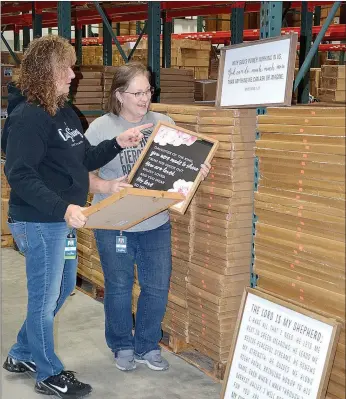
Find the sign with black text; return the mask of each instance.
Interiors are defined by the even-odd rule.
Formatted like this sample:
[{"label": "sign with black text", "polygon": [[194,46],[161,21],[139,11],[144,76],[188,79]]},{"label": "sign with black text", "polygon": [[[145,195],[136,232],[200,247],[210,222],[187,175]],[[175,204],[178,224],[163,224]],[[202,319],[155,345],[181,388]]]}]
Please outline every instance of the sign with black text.
[{"label": "sign with black text", "polygon": [[330,372],[330,363],[335,353],[338,335],[340,331],[339,324],[334,320],[325,318],[321,316],[257,290],[247,289],[244,295],[239,315],[238,323],[225,375],[223,390],[221,395],[222,399],[283,399],[287,398],[298,399],[317,399],[322,398],[326,391],[327,376]]},{"label": "sign with black text", "polygon": [[173,206],[172,208],[180,213],[184,213],[190,202],[201,180],[200,170],[202,164],[206,161],[210,162],[218,146],[218,141],[170,124],[160,122],[151,135],[140,157],[134,166],[129,176],[129,181],[135,188],[157,190],[182,193],[186,199],[180,203]]},{"label": "sign with black text", "polygon": [[249,108],[253,107],[266,106],[291,105],[297,42],[297,34],[293,33],[288,35],[225,47],[221,49],[221,55],[216,100],[216,106],[233,108],[245,107]]}]

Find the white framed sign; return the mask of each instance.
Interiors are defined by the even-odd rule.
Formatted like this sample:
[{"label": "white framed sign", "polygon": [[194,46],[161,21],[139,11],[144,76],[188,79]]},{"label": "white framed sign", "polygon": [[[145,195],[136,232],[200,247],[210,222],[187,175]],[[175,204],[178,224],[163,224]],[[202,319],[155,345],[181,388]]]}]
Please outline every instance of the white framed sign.
[{"label": "white framed sign", "polygon": [[227,366],[221,395],[221,399],[239,399],[243,398],[262,399],[282,399],[286,398],[303,399],[319,399],[324,397],[340,331],[340,326],[335,319],[329,319],[257,290],[247,288],[244,294]]},{"label": "white framed sign", "polygon": [[287,35],[229,46],[221,49],[221,55],[216,98],[216,106],[222,108],[226,107],[230,108],[251,107],[256,108],[262,106],[270,106],[291,105],[293,87],[297,42],[298,36],[295,32]]}]

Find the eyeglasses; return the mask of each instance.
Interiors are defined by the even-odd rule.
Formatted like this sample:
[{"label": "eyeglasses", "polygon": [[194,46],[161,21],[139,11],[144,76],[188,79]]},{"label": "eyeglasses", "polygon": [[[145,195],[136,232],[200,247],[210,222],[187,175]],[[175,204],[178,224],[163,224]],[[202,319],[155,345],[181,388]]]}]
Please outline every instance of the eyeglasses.
[{"label": "eyeglasses", "polygon": [[136,92],[134,93],[125,91],[124,93],[130,94],[134,95],[136,99],[142,98],[144,96],[148,97],[149,96],[151,97],[154,93],[156,88],[152,87],[146,91],[142,92]]}]

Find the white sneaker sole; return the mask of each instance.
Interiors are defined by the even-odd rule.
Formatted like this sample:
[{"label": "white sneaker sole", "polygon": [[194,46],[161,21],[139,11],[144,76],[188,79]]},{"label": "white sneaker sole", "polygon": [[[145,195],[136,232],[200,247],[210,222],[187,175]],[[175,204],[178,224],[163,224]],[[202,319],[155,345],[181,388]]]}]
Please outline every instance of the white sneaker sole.
[{"label": "white sneaker sole", "polygon": [[116,368],[122,371],[128,372],[126,371],[132,371],[136,369],[136,364],[134,364],[133,368],[129,369],[119,366],[116,362]]},{"label": "white sneaker sole", "polygon": [[135,359],[135,362],[142,364],[146,364],[149,369],[156,371],[164,371],[168,369],[169,367],[169,366],[164,368],[155,366],[148,361],[144,359]]}]

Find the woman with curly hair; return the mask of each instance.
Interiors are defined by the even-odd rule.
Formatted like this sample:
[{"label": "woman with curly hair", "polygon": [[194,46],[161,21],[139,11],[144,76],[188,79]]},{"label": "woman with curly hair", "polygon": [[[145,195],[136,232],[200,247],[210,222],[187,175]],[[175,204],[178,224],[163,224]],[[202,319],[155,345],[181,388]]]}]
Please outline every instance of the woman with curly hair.
[{"label": "woman with curly hair", "polygon": [[[86,219],[83,210],[89,188],[89,172],[104,166],[120,153],[123,148],[138,145],[144,135],[139,131],[152,125],[148,124],[124,131],[120,136],[112,137],[93,147],[82,133],[81,123],[77,115],[66,102],[71,82],[75,76],[72,67],[75,62],[74,50],[67,40],[57,36],[46,36],[33,41],[24,56],[17,87],[10,87],[8,114],[2,137],[2,149],[6,154],[5,173],[11,187],[8,222],[15,241],[26,259],[28,302],[26,319],[18,334],[16,343],[12,346],[3,367],[10,372],[19,373],[30,371],[36,374],[35,390],[39,393],[53,395],[63,398],[82,398],[91,392],[91,386],[77,380],[72,372],[66,371],[54,350],[53,325],[54,317],[75,287],[77,263],[76,256],[65,256],[66,239],[76,234],[74,229],[84,226]],[[121,181],[112,181],[110,189],[114,192],[128,185]]]}]

